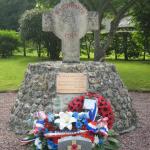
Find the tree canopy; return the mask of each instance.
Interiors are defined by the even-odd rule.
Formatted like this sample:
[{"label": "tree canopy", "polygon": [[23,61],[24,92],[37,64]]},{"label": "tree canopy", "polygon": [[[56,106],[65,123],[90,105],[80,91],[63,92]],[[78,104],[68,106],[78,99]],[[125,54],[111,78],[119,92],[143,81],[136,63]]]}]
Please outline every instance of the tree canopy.
[{"label": "tree canopy", "polygon": [[[85,5],[88,10],[95,11],[99,11],[99,21],[100,25],[99,30],[93,32],[94,34],[94,42],[91,43],[95,48],[94,55],[95,61],[103,60],[107,51],[108,51],[111,45],[121,19],[127,16],[134,16],[134,20],[136,23],[136,29],[140,32],[134,37],[141,37],[137,39],[139,39],[141,43],[139,45],[143,44],[143,48],[147,53],[149,49],[150,33],[149,26],[150,28],[150,1],[146,0],[140,1],[142,0],[78,0],[84,5]],[[23,38],[27,40],[31,40],[37,43],[42,43],[45,36],[41,30],[41,14],[43,10],[49,9],[53,8],[56,4],[60,2],[60,0],[23,0],[25,1],[17,0],[0,0],[0,21],[1,19],[0,28],[3,29],[13,29],[18,30],[19,26],[18,21],[21,16],[22,21],[21,28],[21,33]],[[104,39],[102,35],[102,30],[104,27],[103,20],[107,18],[111,20],[109,32],[106,35]],[[37,8],[36,12],[32,12],[36,10],[26,11],[25,15],[30,18],[23,18],[26,16],[22,15],[25,11],[32,8]],[[24,29],[24,24],[28,24],[28,26]],[[53,38],[52,32],[49,38]],[[48,48],[51,45],[46,44]],[[27,22],[22,23],[26,20]],[[38,21],[39,25],[36,24]],[[22,32],[23,30],[26,32]]]},{"label": "tree canopy", "polygon": [[33,8],[35,5],[35,0],[0,0],[0,28],[3,29],[9,29],[18,30],[19,25],[18,22],[18,21],[20,17],[24,12],[25,10]]},{"label": "tree canopy", "polygon": [[22,16],[19,22],[20,22],[20,31],[22,39],[25,40],[30,41],[30,40],[37,44],[38,55],[40,56],[41,45],[42,45],[47,48],[48,56],[50,56],[51,59],[55,60],[59,58],[60,50],[61,50],[60,45],[60,41],[53,33],[49,32],[43,32],[42,29],[42,15],[44,11],[39,9],[33,9],[25,12]]},{"label": "tree canopy", "polygon": [[149,20],[150,16],[150,1],[148,0],[142,0],[144,1],[139,1],[135,6],[134,10],[133,11],[134,20],[136,23],[136,30],[138,31],[137,36],[138,36],[137,41],[139,43],[142,45],[143,45],[144,55],[143,59],[145,60],[146,53],[149,53],[150,55],[150,18]]}]

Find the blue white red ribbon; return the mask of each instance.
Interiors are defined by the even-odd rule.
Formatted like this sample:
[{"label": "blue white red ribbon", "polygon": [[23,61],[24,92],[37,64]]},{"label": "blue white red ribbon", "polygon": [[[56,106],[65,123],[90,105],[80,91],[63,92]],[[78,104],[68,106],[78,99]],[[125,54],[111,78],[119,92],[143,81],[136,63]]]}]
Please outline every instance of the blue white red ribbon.
[{"label": "blue white red ribbon", "polygon": [[44,129],[44,125],[45,121],[43,120],[36,120],[35,124],[35,128]]},{"label": "blue white red ribbon", "polygon": [[34,145],[35,143],[36,149],[37,150],[41,150],[42,148],[42,142],[38,136],[35,140]]},{"label": "blue white red ribbon", "polygon": [[99,131],[102,135],[107,137],[108,135],[108,128],[104,127],[103,127],[99,129]]},{"label": "blue white red ribbon", "polygon": [[97,123],[95,122],[92,122],[88,123],[86,127],[87,127],[88,130],[94,132],[92,133],[97,133],[98,129],[97,127]]},{"label": "blue white red ribbon", "polygon": [[94,110],[90,110],[89,113],[89,118],[91,121],[95,121],[98,111],[98,108],[96,102],[95,105]]},{"label": "blue white red ribbon", "polygon": [[20,140],[21,144],[24,145],[28,144],[34,141],[35,141],[36,137],[31,137],[33,138],[29,137],[27,137],[25,138]]},{"label": "blue white red ribbon", "polygon": [[48,139],[47,141],[48,147],[49,150],[57,150],[58,145],[56,144],[52,141]]}]

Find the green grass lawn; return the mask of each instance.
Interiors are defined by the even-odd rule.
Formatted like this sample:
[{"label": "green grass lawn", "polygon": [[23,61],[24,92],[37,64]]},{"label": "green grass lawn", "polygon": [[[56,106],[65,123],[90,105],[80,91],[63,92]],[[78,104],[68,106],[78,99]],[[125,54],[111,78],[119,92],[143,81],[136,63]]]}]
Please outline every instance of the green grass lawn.
[{"label": "green grass lawn", "polygon": [[140,91],[150,91],[150,61],[119,61],[108,61],[115,64],[118,72],[119,72],[120,76],[124,83],[128,88],[129,90]]},{"label": "green grass lawn", "polygon": [[[14,56],[8,59],[0,59],[0,92],[7,91],[17,90],[19,87],[21,83],[24,78],[24,73],[29,63],[32,63],[45,60],[44,58],[42,59],[43,58],[40,59],[36,57],[26,57],[18,56]],[[115,64],[120,75],[125,84],[128,88],[130,90],[146,91],[150,91],[150,62],[130,61],[109,61],[111,60],[107,61]]]},{"label": "green grass lawn", "polygon": [[5,91],[9,91],[16,90],[18,89],[24,77],[24,73],[29,63],[38,62],[38,61],[42,61],[43,60],[36,57],[27,57],[17,56],[13,56],[13,57],[6,59],[0,59],[0,90],[1,92]]}]

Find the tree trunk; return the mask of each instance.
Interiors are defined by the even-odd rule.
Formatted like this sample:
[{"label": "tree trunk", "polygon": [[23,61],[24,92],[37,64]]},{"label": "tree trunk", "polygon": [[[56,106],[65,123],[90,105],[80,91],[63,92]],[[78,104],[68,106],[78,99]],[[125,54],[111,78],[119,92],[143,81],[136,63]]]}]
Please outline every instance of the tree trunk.
[{"label": "tree trunk", "polygon": [[125,34],[123,36],[123,44],[124,58],[126,60],[128,60],[128,45],[127,44],[128,40],[128,36],[129,35]]},{"label": "tree trunk", "polygon": [[23,43],[23,56],[26,57],[26,45],[24,40]]},{"label": "tree trunk", "polygon": [[[90,40],[90,37],[89,39],[87,35],[85,36],[86,46],[86,51],[88,60],[90,60],[91,47],[93,40]],[[89,45],[88,46],[88,44],[89,44]]]},{"label": "tree trunk", "polygon": [[50,54],[48,49],[47,52],[47,57],[50,57]]},{"label": "tree trunk", "polygon": [[90,58],[91,50],[91,46],[92,42],[89,41],[88,52],[88,60],[90,60],[91,56]]},{"label": "tree trunk", "polygon": [[48,37],[47,38],[44,42],[45,47],[47,48],[48,52],[47,54],[49,55],[51,60],[59,60],[59,58],[61,47],[61,43],[60,39],[59,39],[52,33],[48,33]]},{"label": "tree trunk", "polygon": [[100,29],[96,31],[94,31],[95,48],[94,57],[94,61],[100,61],[100,59],[103,59],[104,54],[105,54],[103,49],[101,49],[100,44]]},{"label": "tree trunk", "polygon": [[89,42],[86,34],[85,36],[85,40],[86,46],[85,44],[86,50],[87,58],[89,61],[90,57],[89,51],[88,42]]},{"label": "tree trunk", "polygon": [[98,61],[100,57],[100,52],[101,54],[100,50],[100,46],[99,41],[100,43],[100,36],[99,38],[100,34],[100,29],[96,31],[94,31],[94,38],[95,42],[94,45],[95,43],[94,47],[95,45],[94,59],[96,61]]},{"label": "tree trunk", "polygon": [[147,34],[143,34],[145,35],[144,44],[144,52],[143,59],[145,62],[146,58],[146,53],[148,50],[148,46],[149,48],[148,44],[149,46],[148,35]]},{"label": "tree trunk", "polygon": [[146,59],[146,52],[144,48],[144,53],[143,58],[144,62]]},{"label": "tree trunk", "polygon": [[118,59],[117,54],[117,49],[115,49],[115,60],[117,60]]},{"label": "tree trunk", "polygon": [[6,51],[2,50],[2,58],[3,58],[7,57],[5,56],[5,52]]},{"label": "tree trunk", "polygon": [[[10,50],[10,56],[13,56],[13,50]],[[9,55],[9,54],[8,53],[8,55]]]},{"label": "tree trunk", "polygon": [[114,40],[115,44],[114,48],[115,50],[115,60],[119,59],[118,58],[118,55],[117,54],[118,50],[117,50],[119,46],[118,45],[118,36],[116,34],[115,38],[115,42]]},{"label": "tree trunk", "polygon": [[102,10],[99,11],[99,29],[96,31],[94,31],[94,43],[95,41],[94,45],[95,49],[94,54],[94,61],[102,61],[105,53],[104,54],[104,50],[100,47],[100,34],[102,21],[104,13],[103,9],[104,10],[106,6],[106,2],[104,6],[102,9]]},{"label": "tree trunk", "polygon": [[41,57],[41,43],[38,43],[37,48],[38,57]]}]

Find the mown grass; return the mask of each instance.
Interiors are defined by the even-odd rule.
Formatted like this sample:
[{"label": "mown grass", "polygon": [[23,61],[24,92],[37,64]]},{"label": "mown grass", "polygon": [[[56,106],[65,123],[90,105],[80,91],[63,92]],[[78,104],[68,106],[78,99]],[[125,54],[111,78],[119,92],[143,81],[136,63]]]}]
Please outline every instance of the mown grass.
[{"label": "mown grass", "polygon": [[116,65],[117,71],[118,71],[120,75],[122,80],[129,90],[138,91],[150,91],[150,61],[107,61]]},{"label": "mown grass", "polygon": [[13,56],[13,57],[5,59],[0,59],[0,89],[1,93],[3,91],[9,91],[18,90],[19,87],[24,77],[24,74],[27,67],[29,63],[31,63],[40,61],[44,60],[42,58],[40,59],[36,57],[29,57],[17,56]]},{"label": "mown grass", "polygon": [[[32,63],[42,61],[47,59],[43,58],[40,59],[36,57],[29,57],[17,56],[13,56],[13,57],[6,59],[0,59],[0,92],[5,91],[9,91],[18,90],[19,87],[24,78],[24,73],[29,63]],[[141,61],[120,61],[108,60],[108,62],[113,63],[116,65],[117,70],[119,73],[123,81],[128,88],[129,90],[140,91],[150,91],[150,61],[145,62]]]}]

